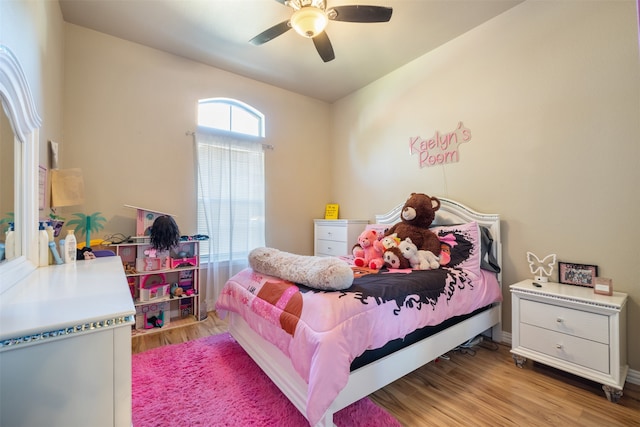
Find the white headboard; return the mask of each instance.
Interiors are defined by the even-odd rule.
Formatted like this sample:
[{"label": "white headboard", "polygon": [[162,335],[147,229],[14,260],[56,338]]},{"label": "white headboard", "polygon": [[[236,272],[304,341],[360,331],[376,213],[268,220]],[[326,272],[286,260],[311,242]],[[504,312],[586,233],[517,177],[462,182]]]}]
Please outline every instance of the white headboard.
[{"label": "white headboard", "polygon": [[[493,239],[492,252],[502,270],[501,246],[500,219],[499,214],[489,214],[477,212],[458,202],[449,199],[437,197],[441,201],[441,205],[431,226],[462,224],[473,221],[477,222],[480,226],[484,226],[488,228]],[[402,202],[387,213],[375,215],[376,223],[392,225],[400,221],[400,216],[405,202]],[[501,273],[498,273],[498,279],[501,284]]]}]

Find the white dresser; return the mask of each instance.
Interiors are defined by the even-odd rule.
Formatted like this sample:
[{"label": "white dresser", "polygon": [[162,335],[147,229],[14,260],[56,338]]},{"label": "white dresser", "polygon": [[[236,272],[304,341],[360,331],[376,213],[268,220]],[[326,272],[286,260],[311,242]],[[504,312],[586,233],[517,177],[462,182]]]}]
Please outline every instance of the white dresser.
[{"label": "white dresser", "polygon": [[131,326],[134,322],[135,311],[120,258],[115,256],[40,268],[0,296],[0,426],[80,426],[131,427]]},{"label": "white dresser", "polygon": [[362,233],[369,221],[367,220],[362,220],[340,219],[334,220],[314,219],[314,235],[315,239],[314,248],[314,254],[317,256],[338,256],[351,255],[353,246],[357,243],[358,236]]},{"label": "white dresser", "polygon": [[617,402],[622,395],[628,369],[626,339],[626,310],[627,294],[616,292],[611,296],[595,294],[591,288],[555,283],[541,283],[541,287],[535,287],[532,280],[525,280],[511,286],[512,302],[512,355],[517,366],[522,367],[527,358],[602,384],[606,395],[610,401]]}]

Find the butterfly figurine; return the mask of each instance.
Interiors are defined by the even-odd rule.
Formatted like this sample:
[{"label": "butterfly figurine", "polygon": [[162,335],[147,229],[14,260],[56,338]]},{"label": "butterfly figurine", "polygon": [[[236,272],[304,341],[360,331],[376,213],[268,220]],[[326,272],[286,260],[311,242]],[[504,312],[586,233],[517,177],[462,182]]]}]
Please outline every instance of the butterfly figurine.
[{"label": "butterfly figurine", "polygon": [[529,263],[530,270],[533,275],[541,275],[542,272],[548,277],[552,275],[553,268],[556,262],[556,254],[552,254],[548,255],[541,261],[536,255],[531,252],[527,252],[527,259]]}]

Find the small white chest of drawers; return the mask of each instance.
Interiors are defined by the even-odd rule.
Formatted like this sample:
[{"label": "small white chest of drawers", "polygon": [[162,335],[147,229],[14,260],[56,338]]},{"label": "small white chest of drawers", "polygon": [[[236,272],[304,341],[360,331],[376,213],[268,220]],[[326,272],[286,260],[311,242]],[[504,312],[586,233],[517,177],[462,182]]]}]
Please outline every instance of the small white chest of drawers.
[{"label": "small white chest of drawers", "polygon": [[626,310],[627,294],[614,292],[612,296],[595,294],[591,288],[555,283],[541,283],[541,287],[535,287],[532,280],[525,280],[510,286],[512,298],[512,355],[517,366],[522,368],[527,358],[602,384],[607,398],[614,403],[621,397],[628,370],[626,339]]},{"label": "small white chest of drawers", "polygon": [[353,245],[357,243],[358,236],[362,233],[368,223],[368,220],[339,219],[334,220],[314,219],[314,254],[317,256],[342,256],[351,254]]}]

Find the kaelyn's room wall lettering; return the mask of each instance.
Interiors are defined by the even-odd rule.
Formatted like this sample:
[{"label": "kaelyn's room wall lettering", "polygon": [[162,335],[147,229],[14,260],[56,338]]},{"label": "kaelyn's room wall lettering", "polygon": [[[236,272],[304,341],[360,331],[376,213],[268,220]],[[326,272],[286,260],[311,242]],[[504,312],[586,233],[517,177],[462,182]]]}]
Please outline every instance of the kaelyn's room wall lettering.
[{"label": "kaelyn's room wall lettering", "polygon": [[459,153],[458,148],[460,144],[467,142],[471,140],[471,130],[463,126],[463,122],[459,122],[458,127],[453,131],[446,133],[435,132],[434,136],[428,139],[423,139],[418,136],[409,138],[410,150],[410,155],[419,154],[419,167],[424,167],[459,162]]}]

